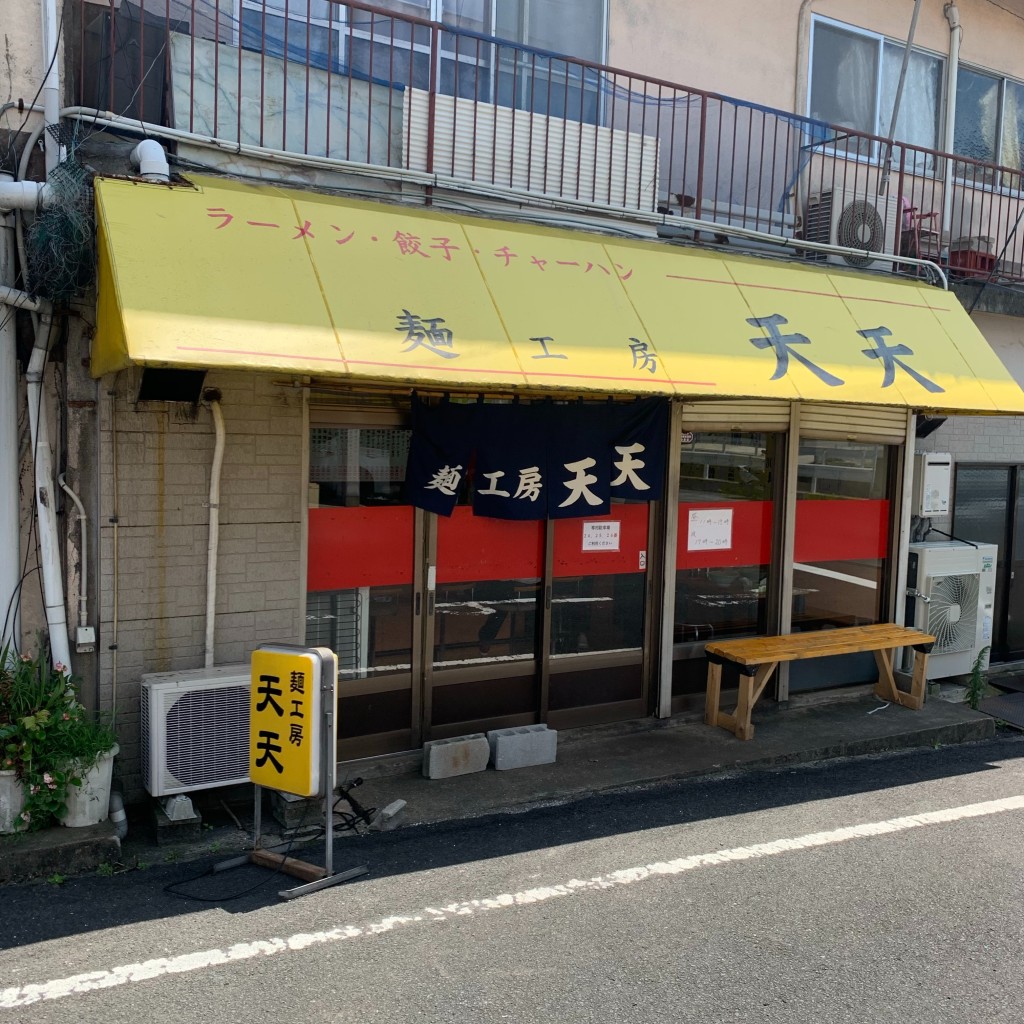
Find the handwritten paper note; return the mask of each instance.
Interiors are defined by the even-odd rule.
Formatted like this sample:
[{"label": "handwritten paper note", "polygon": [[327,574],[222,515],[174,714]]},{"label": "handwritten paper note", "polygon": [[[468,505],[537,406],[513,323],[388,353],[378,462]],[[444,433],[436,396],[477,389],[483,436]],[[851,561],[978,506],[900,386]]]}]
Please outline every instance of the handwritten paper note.
[{"label": "handwritten paper note", "polygon": [[731,549],[732,541],[733,508],[705,509],[690,510],[687,549],[691,551],[726,550]]}]

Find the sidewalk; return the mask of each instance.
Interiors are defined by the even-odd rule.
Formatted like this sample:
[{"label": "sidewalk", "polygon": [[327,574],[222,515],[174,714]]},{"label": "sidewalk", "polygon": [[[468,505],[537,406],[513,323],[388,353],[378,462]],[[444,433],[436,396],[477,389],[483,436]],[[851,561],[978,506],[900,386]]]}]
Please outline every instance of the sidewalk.
[{"label": "sidewalk", "polygon": [[[418,754],[346,765],[338,782],[365,779],[354,795],[363,806],[381,808],[400,798],[407,803],[397,827],[453,822],[492,814],[524,812],[532,807],[568,802],[598,793],[720,773],[928,746],[942,746],[991,738],[996,733],[993,719],[959,704],[932,699],[919,712],[881,703],[870,695],[778,712],[770,705],[754,713],[755,737],[747,742],[695,719],[645,720],[560,733],[557,763],[501,772],[492,770],[441,780],[429,780],[420,775]],[[199,858],[244,849],[251,841],[252,803],[236,790],[229,809],[223,791],[213,790],[192,794],[205,822],[202,829],[183,830],[181,840],[168,845],[166,833],[158,845],[148,808],[132,811],[129,837],[120,846],[110,823],[83,829],[54,828],[31,836],[0,837],[0,882],[92,871],[102,864],[127,865]],[[266,845],[278,840],[285,831],[266,811],[263,815]],[[320,819],[305,807],[297,813],[311,826]]]}]

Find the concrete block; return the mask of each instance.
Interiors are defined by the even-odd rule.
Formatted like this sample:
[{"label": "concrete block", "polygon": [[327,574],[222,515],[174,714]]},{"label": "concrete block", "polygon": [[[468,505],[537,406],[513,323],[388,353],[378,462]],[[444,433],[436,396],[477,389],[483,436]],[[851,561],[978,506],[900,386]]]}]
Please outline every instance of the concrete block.
[{"label": "concrete block", "polygon": [[269,790],[272,816],[285,831],[301,830],[321,825],[323,821],[323,797],[311,797],[307,798],[285,792]]},{"label": "concrete block", "polygon": [[446,778],[486,770],[490,754],[490,749],[487,737],[482,733],[429,742],[424,746],[423,761],[423,776],[432,779]]},{"label": "concrete block", "polygon": [[168,815],[162,803],[158,800],[154,799],[151,804],[151,819],[154,830],[156,843],[160,845],[195,840],[201,835],[202,817],[194,808],[191,816],[172,820]]},{"label": "concrete block", "polygon": [[539,724],[529,726],[508,728],[488,731],[487,735],[490,751],[490,762],[496,770],[505,770],[555,762],[557,747],[557,731],[551,730],[545,725]]}]

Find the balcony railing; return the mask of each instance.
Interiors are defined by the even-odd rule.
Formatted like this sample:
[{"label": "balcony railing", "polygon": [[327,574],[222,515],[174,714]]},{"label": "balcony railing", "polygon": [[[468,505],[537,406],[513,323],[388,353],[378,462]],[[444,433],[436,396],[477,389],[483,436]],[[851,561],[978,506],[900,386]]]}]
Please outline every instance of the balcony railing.
[{"label": "balcony railing", "polygon": [[[326,165],[370,165],[427,184],[452,185],[547,199],[654,222],[712,221],[720,227],[700,236],[726,242],[736,228],[771,235],[945,262],[956,276],[1024,281],[1024,180],[1018,171],[845,129],[717,94],[500,40],[465,27],[384,13],[365,3],[328,0],[69,0],[68,54],[78,104],[213,140],[244,154],[288,153],[292,159]],[[846,262],[889,270],[893,263],[850,256]]]}]

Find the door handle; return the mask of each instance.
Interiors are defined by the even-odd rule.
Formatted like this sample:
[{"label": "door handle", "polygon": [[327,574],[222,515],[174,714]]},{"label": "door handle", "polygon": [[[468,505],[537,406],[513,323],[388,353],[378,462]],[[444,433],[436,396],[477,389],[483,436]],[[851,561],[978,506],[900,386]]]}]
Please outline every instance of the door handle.
[{"label": "door handle", "polygon": [[417,591],[414,598],[414,616],[417,617],[421,614],[421,593]]}]

